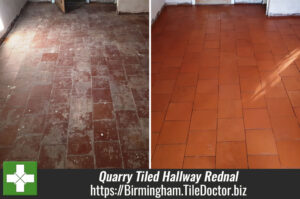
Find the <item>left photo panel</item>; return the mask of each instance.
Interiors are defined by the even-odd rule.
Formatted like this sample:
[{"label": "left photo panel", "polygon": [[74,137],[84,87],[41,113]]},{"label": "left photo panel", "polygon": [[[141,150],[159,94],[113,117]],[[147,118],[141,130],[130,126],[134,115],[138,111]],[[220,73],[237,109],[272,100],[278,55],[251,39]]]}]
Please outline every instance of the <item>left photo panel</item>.
[{"label": "left photo panel", "polygon": [[39,168],[53,169],[122,168],[140,169],[149,167],[149,34],[149,0],[99,0],[95,1],[83,0],[34,0],[34,2],[25,0],[0,0],[0,165],[1,169],[4,161],[36,161]]}]

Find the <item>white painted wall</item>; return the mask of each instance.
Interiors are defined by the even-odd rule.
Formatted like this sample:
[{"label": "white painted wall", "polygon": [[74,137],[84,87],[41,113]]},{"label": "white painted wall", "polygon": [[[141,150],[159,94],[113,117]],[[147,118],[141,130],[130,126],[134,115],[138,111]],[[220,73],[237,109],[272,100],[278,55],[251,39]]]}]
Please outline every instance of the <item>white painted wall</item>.
[{"label": "white painted wall", "polygon": [[142,13],[149,12],[149,0],[117,0],[117,8],[118,12],[123,13]]},{"label": "white painted wall", "polygon": [[27,1],[28,0],[0,0],[0,37],[2,37],[5,33],[7,30],[7,29],[13,21],[19,14],[21,10]]},{"label": "white painted wall", "polygon": [[299,15],[300,13],[300,1],[298,0],[269,0],[267,13],[269,16],[273,16],[290,15]]},{"label": "white painted wall", "polygon": [[166,0],[166,4],[192,4],[193,1],[191,0]]},{"label": "white painted wall", "polygon": [[165,3],[165,0],[151,0],[151,14],[152,22],[155,18],[156,20],[157,15],[161,10]]}]

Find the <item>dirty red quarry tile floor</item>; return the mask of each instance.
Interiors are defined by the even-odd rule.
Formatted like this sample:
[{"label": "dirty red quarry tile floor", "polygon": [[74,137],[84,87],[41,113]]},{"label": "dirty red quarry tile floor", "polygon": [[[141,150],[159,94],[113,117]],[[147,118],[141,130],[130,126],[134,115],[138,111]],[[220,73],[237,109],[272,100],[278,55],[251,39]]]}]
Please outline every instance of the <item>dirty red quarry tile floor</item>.
[{"label": "dirty red quarry tile floor", "polygon": [[152,168],[300,168],[300,73],[300,17],[269,18],[265,16],[265,7],[258,5],[237,5],[233,6],[166,6],[153,26],[152,33],[152,162]]},{"label": "dirty red quarry tile floor", "polygon": [[29,3],[18,19],[15,26],[0,48],[0,161],[9,160],[37,160],[40,168],[148,168],[148,162],[148,29],[148,15],[117,15],[115,5],[94,3],[83,6],[65,15],[61,13],[55,5],[48,3]]}]

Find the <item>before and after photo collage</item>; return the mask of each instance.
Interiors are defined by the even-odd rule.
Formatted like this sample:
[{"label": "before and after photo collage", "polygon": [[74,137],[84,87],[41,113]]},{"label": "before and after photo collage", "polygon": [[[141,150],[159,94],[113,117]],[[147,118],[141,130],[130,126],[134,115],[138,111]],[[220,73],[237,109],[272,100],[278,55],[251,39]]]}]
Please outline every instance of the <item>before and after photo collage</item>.
[{"label": "before and after photo collage", "polygon": [[82,0],[0,0],[0,164],[2,169],[4,161],[36,161],[38,169],[300,169],[300,47],[300,4],[292,0],[283,1],[273,0]]}]

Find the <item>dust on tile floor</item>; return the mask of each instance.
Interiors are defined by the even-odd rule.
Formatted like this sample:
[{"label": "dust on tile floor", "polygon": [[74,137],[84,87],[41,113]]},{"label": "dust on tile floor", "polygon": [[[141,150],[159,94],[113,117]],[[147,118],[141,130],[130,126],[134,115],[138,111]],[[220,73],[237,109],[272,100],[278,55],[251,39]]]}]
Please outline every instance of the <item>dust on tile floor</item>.
[{"label": "dust on tile floor", "polygon": [[37,160],[40,168],[148,168],[148,162],[148,34],[148,15],[117,15],[115,5],[94,3],[82,6],[65,15],[61,13],[55,5],[47,3],[28,3],[9,35],[0,48],[0,138],[0,161],[9,160]]}]

